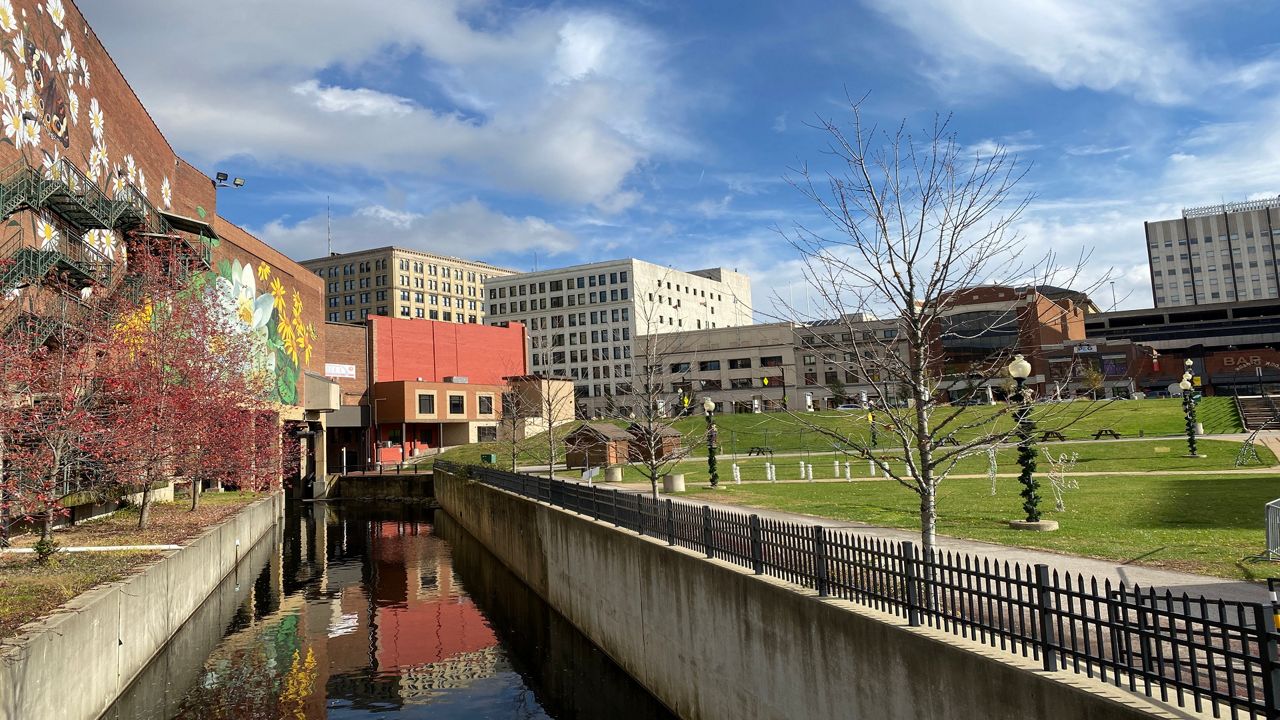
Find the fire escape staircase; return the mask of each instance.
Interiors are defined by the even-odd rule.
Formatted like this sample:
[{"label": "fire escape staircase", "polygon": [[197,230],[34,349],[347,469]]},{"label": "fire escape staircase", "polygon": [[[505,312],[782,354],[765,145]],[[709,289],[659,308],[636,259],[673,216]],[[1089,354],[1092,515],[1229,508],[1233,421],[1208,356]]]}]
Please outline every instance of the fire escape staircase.
[{"label": "fire escape staircase", "polygon": [[18,294],[23,287],[41,284],[51,276],[63,279],[63,294],[83,306],[76,291],[85,287],[110,284],[113,262],[83,241],[83,234],[90,230],[131,232],[151,240],[166,239],[182,243],[181,253],[189,265],[208,269],[211,265],[211,248],[203,239],[194,241],[176,231],[136,187],[126,183],[113,200],[67,159],[62,158],[50,168],[36,169],[21,159],[0,172],[0,219],[6,219],[23,209],[46,213],[58,228],[57,239],[43,244],[26,241],[23,232],[14,233],[0,250],[0,331],[11,330],[20,320],[27,327],[55,324],[60,321],[43,319],[19,301]]}]

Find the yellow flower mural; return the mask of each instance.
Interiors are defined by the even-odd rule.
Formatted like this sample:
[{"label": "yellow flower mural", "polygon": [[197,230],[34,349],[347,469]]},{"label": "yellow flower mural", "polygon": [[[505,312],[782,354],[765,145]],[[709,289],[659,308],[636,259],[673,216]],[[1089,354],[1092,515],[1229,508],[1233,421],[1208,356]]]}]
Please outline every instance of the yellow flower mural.
[{"label": "yellow flower mural", "polygon": [[[279,401],[286,404],[296,403],[298,399],[297,384],[302,371],[301,363],[310,363],[312,345],[308,338],[315,338],[315,329],[303,320],[304,302],[298,289],[289,291],[279,275],[265,262],[241,264],[239,260],[221,260],[215,273],[217,287],[224,293],[230,316],[250,332],[261,336],[264,353],[259,366],[276,378],[276,394]],[[257,290],[260,282],[267,291],[259,294]]]}]

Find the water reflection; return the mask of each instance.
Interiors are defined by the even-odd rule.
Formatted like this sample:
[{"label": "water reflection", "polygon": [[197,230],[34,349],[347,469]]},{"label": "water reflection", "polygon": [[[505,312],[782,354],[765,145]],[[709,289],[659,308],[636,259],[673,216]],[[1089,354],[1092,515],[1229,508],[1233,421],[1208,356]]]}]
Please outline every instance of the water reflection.
[{"label": "water reflection", "polygon": [[427,510],[401,506],[313,505],[291,509],[280,538],[268,538],[246,556],[242,575],[257,574],[252,583],[231,577],[107,715],[111,718],[364,718],[593,718],[609,716],[618,720],[670,718],[667,711],[441,512],[434,520]]}]

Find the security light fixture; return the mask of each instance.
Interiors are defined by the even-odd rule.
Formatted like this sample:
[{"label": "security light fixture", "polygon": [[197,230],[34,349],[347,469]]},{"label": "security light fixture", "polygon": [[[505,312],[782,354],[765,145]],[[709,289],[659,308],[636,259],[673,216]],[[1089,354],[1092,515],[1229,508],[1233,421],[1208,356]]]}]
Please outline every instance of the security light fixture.
[{"label": "security light fixture", "polygon": [[[231,178],[228,173],[222,172],[215,172],[215,187],[228,187],[233,186],[237,188],[243,187],[245,183],[244,178],[239,177]],[[229,185],[228,180],[232,180]]]},{"label": "security light fixture", "polygon": [[217,172],[215,176],[216,182],[221,183],[225,183],[228,179],[228,174],[224,172]]},{"label": "security light fixture", "polygon": [[242,178],[238,177],[233,179],[233,185],[236,187],[243,187],[246,181]]}]

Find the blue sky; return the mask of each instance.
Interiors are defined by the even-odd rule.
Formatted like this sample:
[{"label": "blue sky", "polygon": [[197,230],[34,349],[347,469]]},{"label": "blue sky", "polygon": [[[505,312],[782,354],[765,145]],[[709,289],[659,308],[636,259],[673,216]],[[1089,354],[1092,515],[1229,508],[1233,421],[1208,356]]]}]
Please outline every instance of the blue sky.
[{"label": "blue sky", "polygon": [[[978,151],[1001,142],[1033,166],[1022,188],[1037,196],[1019,227],[1029,248],[1069,255],[1092,249],[1091,277],[1113,268],[1121,308],[1151,304],[1141,222],[1177,216],[1182,206],[1280,195],[1280,2],[1082,2],[1067,0],[868,0],[846,3],[664,2],[506,4],[479,0],[344,2],[325,0],[170,2],[83,0],[82,9],[178,152],[211,174],[219,169],[248,179],[245,189],[221,191],[218,211],[299,260],[325,253],[325,196],[331,197],[335,250],[394,243],[526,269],[634,256],[687,269],[723,264],[752,274],[756,308],[769,309],[771,294],[804,296],[799,263],[774,228],[817,221],[813,206],[783,179],[802,161],[822,168],[824,136],[809,126],[816,117],[847,118],[846,94],[869,95],[864,110],[877,122],[924,127],[936,112],[951,113],[962,144]],[[1109,287],[1095,299],[1109,307]]]}]

